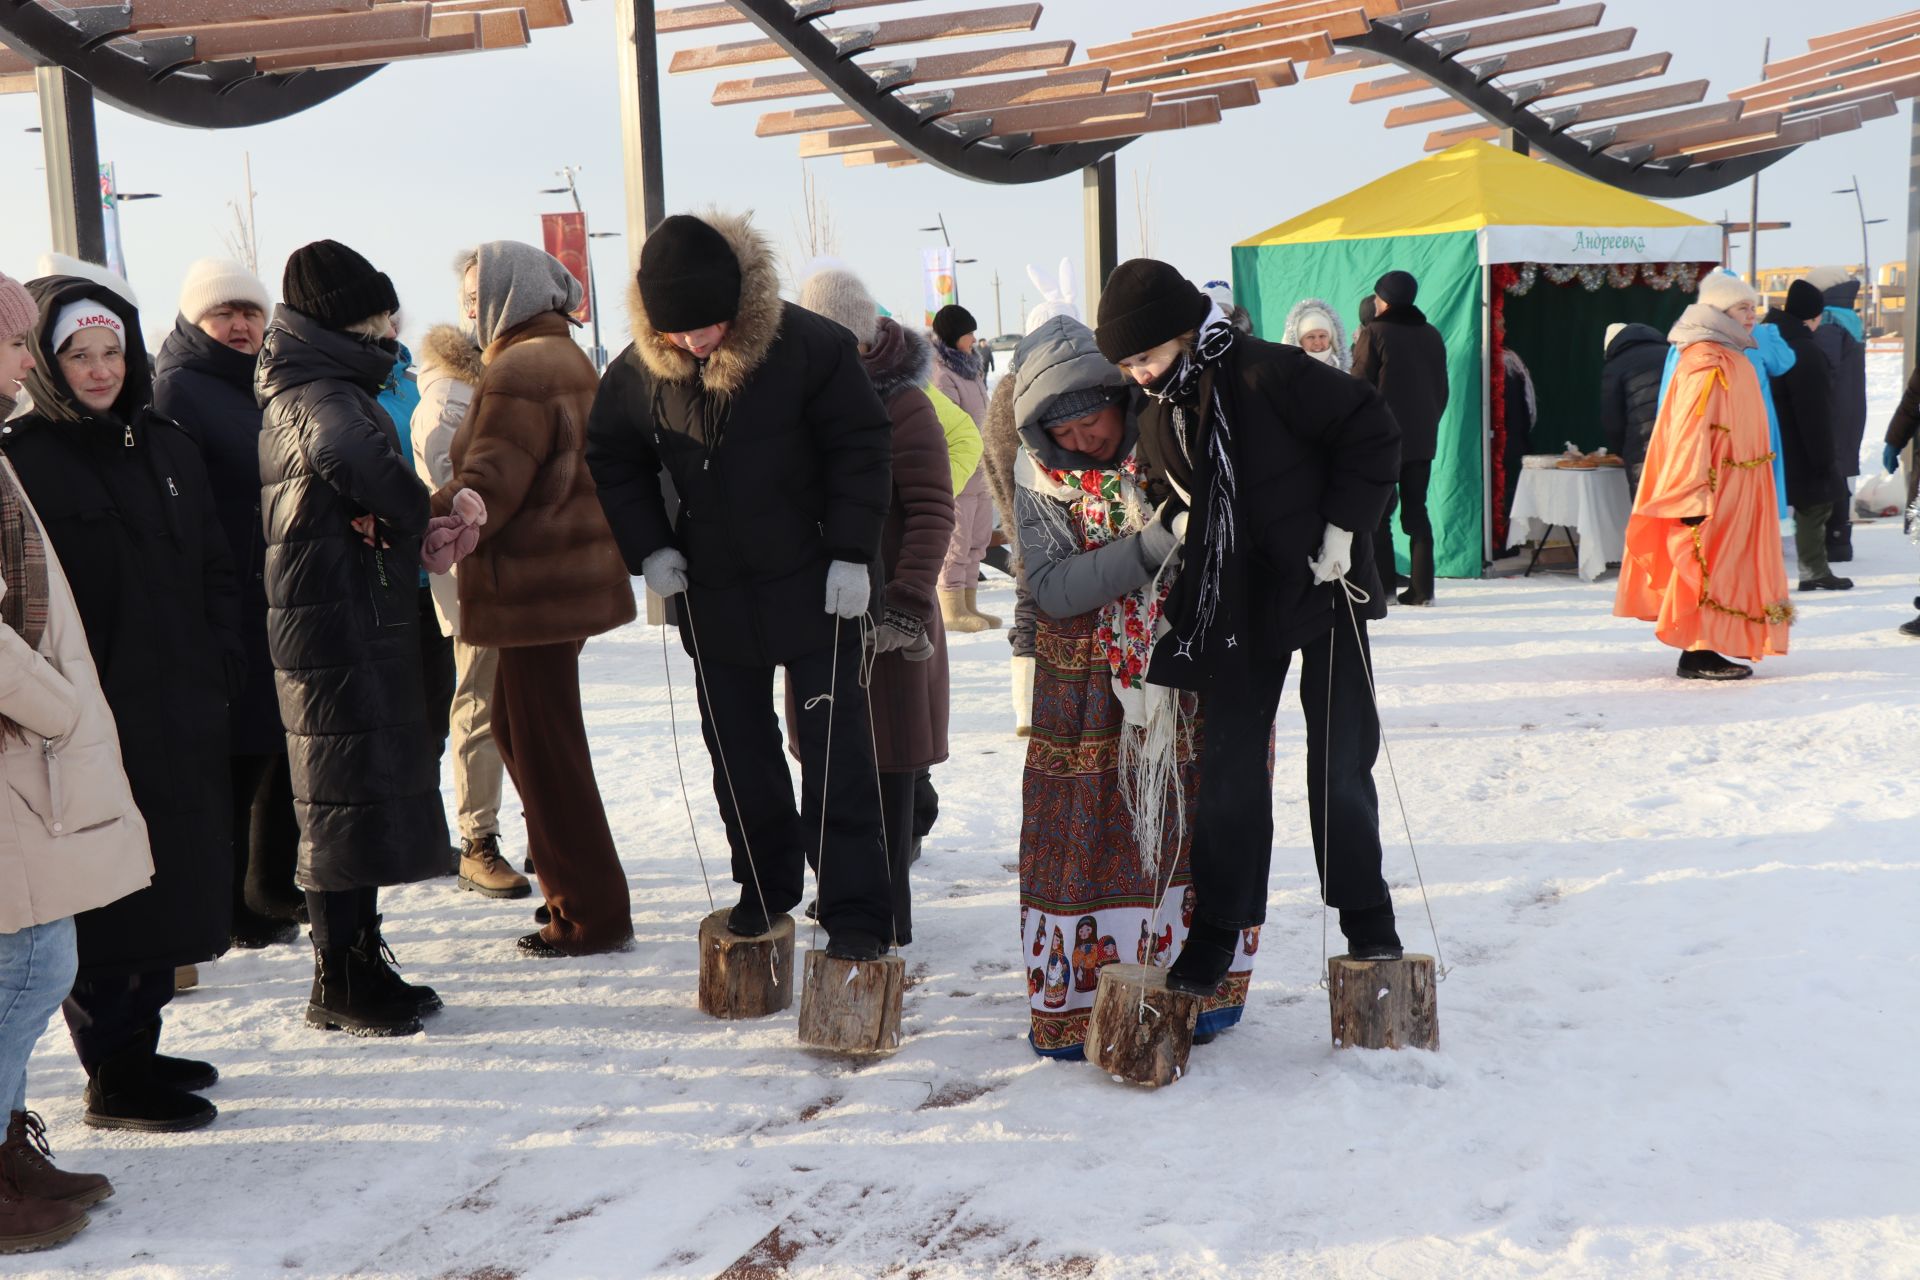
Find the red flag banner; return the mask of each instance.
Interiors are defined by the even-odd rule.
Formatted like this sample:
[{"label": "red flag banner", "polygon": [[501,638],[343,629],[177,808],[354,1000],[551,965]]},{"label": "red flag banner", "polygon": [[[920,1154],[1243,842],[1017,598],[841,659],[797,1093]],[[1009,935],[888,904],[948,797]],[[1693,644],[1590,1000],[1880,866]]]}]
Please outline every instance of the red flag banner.
[{"label": "red flag banner", "polygon": [[582,325],[591,322],[594,303],[587,259],[589,241],[584,213],[543,213],[542,220],[545,250],[562,263],[581,285],[583,300],[581,307],[572,314]]}]

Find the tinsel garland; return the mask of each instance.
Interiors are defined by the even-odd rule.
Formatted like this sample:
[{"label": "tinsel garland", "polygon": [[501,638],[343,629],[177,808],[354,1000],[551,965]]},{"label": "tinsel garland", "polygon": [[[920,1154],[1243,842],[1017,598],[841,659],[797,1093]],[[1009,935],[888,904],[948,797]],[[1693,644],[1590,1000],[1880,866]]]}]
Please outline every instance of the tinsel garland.
[{"label": "tinsel garland", "polygon": [[1603,287],[1623,289],[1642,284],[1658,292],[1664,292],[1678,285],[1684,294],[1696,292],[1703,264],[1690,263],[1598,264],[1544,264],[1528,262],[1519,264],[1500,264],[1501,290],[1514,296],[1524,296],[1530,293],[1543,274],[1550,283],[1564,287],[1577,282],[1586,292],[1597,292]]}]

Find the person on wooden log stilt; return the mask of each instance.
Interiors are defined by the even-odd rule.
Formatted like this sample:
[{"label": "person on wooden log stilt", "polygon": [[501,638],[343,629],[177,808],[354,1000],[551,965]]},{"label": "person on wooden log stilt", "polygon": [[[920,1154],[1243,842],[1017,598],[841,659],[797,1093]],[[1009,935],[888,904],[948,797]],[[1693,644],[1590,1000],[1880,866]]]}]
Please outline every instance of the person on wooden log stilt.
[{"label": "person on wooden log stilt", "polygon": [[[860,665],[891,486],[891,422],[846,329],[780,299],[776,252],[746,217],[677,215],[664,220],[648,238],[630,301],[634,342],[609,366],[589,418],[587,456],[604,510],[629,568],[674,604],[683,644],[695,662],[702,723],[741,897],[728,922],[732,933],[755,937],[801,901],[807,852],[822,832],[819,914],[836,959],[878,958],[892,929],[883,829]],[[773,701],[775,668],[783,668],[798,701],[804,804],[796,806]],[[681,503],[671,518],[659,477],[666,471]]]},{"label": "person on wooden log stilt", "polygon": [[[1101,968],[1127,958],[1162,965],[1177,933],[1184,935],[1192,811],[1199,793],[1193,699],[1147,684],[1152,639],[1178,571],[1180,505],[1143,462],[1120,371],[1101,355],[1091,330],[1073,318],[1049,318],[1018,346],[990,412],[1021,441],[1013,466],[1013,502],[1024,573],[1037,612],[1034,712],[1023,781],[1020,871],[1022,965],[1029,971],[1030,1043],[1041,1056],[1081,1058]],[[1206,1038],[1241,1018],[1251,966],[1240,962],[1209,987],[1196,1030]]]},{"label": "person on wooden log stilt", "polygon": [[579,693],[579,658],[586,641],[632,622],[637,610],[629,577],[585,464],[586,426],[597,391],[596,371],[571,334],[583,290],[562,263],[540,249],[511,240],[481,244],[475,257],[476,322],[485,367],[470,408],[448,448],[452,476],[431,497],[435,514],[449,514],[463,491],[479,495],[489,514],[469,563],[457,577],[462,635],[469,644],[498,651],[491,731],[525,809],[529,848],[550,916],[542,928],[518,939],[519,952],[541,958],[625,950],[633,934],[628,888],[594,774]]},{"label": "person on wooden log stilt", "polygon": [[[945,433],[926,391],[934,357],[929,341],[880,313],[871,293],[857,276],[843,269],[826,269],[802,282],[799,305],[846,327],[858,340],[861,364],[892,419],[892,498],[881,542],[880,566],[886,579],[880,625],[875,632],[868,694],[882,802],[893,912],[892,944],[904,946],[913,941],[909,875],[916,843],[916,787],[921,772],[947,759],[949,677],[939,583],[955,535],[956,503]],[[787,725],[797,727],[802,709],[788,686]],[[790,727],[790,748],[799,755],[799,735]]]},{"label": "person on wooden log stilt", "polygon": [[1378,391],[1298,350],[1236,333],[1216,305],[1166,263],[1141,259],[1121,264],[1102,297],[1099,348],[1135,381],[1141,453],[1190,510],[1182,541],[1182,572],[1165,607],[1167,629],[1154,646],[1149,683],[1202,693],[1205,718],[1193,844],[1194,922],[1169,973],[1168,986],[1194,994],[1214,991],[1265,916],[1273,834],[1270,747],[1280,694],[1295,652],[1301,655],[1301,695],[1307,730],[1307,791],[1313,842],[1324,891],[1355,958],[1390,959],[1402,954],[1389,889],[1382,875],[1378,806],[1372,771],[1380,744],[1365,623],[1386,616],[1373,539],[1400,473],[1399,430]]}]

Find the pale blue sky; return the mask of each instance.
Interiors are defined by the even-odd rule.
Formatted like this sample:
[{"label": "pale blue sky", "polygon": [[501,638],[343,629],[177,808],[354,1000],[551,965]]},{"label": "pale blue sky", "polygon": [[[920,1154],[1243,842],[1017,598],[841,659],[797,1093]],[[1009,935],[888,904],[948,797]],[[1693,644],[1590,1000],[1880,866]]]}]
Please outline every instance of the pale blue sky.
[{"label": "pale blue sky", "polygon": [[[243,195],[242,152],[252,153],[264,274],[275,293],[285,254],[308,240],[329,236],[351,243],[394,277],[408,314],[408,334],[455,314],[456,289],[446,263],[458,245],[493,238],[539,239],[538,213],[565,205],[537,192],[563,163],[580,164],[588,212],[597,230],[624,228],[612,8],[608,0],[574,0],[574,28],[537,33],[532,49],[390,67],[353,92],[292,121],[250,130],[192,133],[101,109],[102,157],[116,162],[123,189],[164,193],[122,211],[128,259],[150,336],[170,325],[180,274],[194,257],[221,253],[229,202]],[[1140,252],[1136,180],[1150,206],[1151,248],[1198,278],[1227,274],[1230,244],[1420,157],[1426,128],[1383,129],[1387,104],[1349,106],[1350,76],[1280,89],[1216,127],[1145,139],[1120,152],[1122,257]],[[1018,329],[1020,302],[1036,302],[1023,267],[1082,258],[1078,180],[1021,188],[985,187],[924,167],[896,170],[848,169],[831,160],[812,163],[838,232],[840,254],[865,273],[885,305],[911,313],[918,307],[920,228],[944,212],[961,255],[982,260],[961,273],[963,298],[988,330],[995,327],[991,278],[1000,274],[1005,328]],[[1868,200],[1875,262],[1904,253],[1908,128],[1904,114],[1800,151],[1766,172],[1762,217],[1793,221],[1794,230],[1763,237],[1762,265],[1858,260],[1860,231],[1852,199],[1829,194],[1857,172]],[[664,87],[669,208],[750,207],[785,250],[795,248],[802,171],[794,140],[753,137],[757,107],[712,108],[707,101],[717,74],[671,78]],[[1638,26],[1637,51],[1673,51],[1672,79],[1711,78],[1711,99],[1755,79],[1764,39],[1772,35],[1776,58],[1804,52],[1807,37],[1904,11],[1895,0],[1850,0],[1821,6],[1798,0],[1609,0],[1607,27]],[[0,270],[22,276],[49,237],[34,100],[0,96]],[[1049,0],[1039,33],[1103,44],[1138,28],[1224,7],[1227,0]],[[625,243],[602,240],[595,255],[608,305],[608,347],[624,345]],[[1680,204],[1699,217],[1746,216],[1745,186]],[[711,40],[712,33],[662,40],[662,53]],[[959,8],[947,0],[900,6],[900,12]]]}]

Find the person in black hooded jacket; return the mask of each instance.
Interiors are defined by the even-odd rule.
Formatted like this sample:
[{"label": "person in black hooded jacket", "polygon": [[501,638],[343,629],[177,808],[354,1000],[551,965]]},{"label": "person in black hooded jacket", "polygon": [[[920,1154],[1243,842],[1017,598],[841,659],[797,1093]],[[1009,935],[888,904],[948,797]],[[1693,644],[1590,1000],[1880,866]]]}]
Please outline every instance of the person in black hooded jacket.
[{"label": "person in black hooded jacket", "polygon": [[[1409,540],[1410,588],[1397,598],[1402,605],[1431,605],[1434,598],[1434,537],[1427,500],[1433,462],[1437,455],[1439,426],[1450,400],[1445,340],[1416,304],[1419,284],[1410,273],[1396,270],[1385,274],[1375,283],[1375,317],[1365,323],[1355,345],[1352,373],[1377,388],[1401,431],[1399,495],[1400,523]],[[1393,546],[1389,516],[1384,514],[1375,533],[1375,557],[1383,566],[1383,577],[1392,580]]]},{"label": "person in black hooded jacket", "polygon": [[212,959],[227,950],[230,918],[228,703],[244,672],[233,569],[200,455],[190,436],[151,408],[152,380],[135,307],[104,285],[55,275],[28,283],[40,313],[32,334],[38,366],[26,380],[34,410],[0,429],[0,439],[68,574],[118,733],[127,777],[148,829],[155,871],[150,887],[78,917],[80,974],[64,1010],[86,1075],[86,1123],[98,1127],[172,1131],[200,1127],[215,1118],[216,1108],[195,1093],[218,1078],[211,1064],[157,1054],[162,1011],[174,994],[175,967]]},{"label": "person in black hooded jacket", "polygon": [[1298,349],[1238,334],[1204,295],[1167,263],[1137,258],[1117,268],[1102,294],[1096,338],[1102,353],[1135,381],[1140,449],[1155,474],[1174,487],[1173,508],[1188,506],[1180,572],[1166,603],[1167,634],[1153,647],[1147,683],[1201,692],[1204,727],[1191,865],[1197,900],[1193,923],[1167,984],[1194,994],[1211,994],[1228,972],[1242,931],[1264,923],[1272,848],[1271,743],[1281,692],[1295,652],[1300,652],[1310,823],[1326,896],[1356,959],[1398,958],[1401,950],[1389,888],[1381,873],[1378,803],[1372,773],[1380,742],[1366,623],[1386,616],[1370,533],[1379,523],[1400,467],[1400,433],[1379,392]]},{"label": "person in black hooded jacket", "polygon": [[397,344],[387,336],[398,300],[389,279],[346,245],[322,240],[297,250],[286,264],[280,305],[266,334],[256,377],[256,395],[265,411],[258,449],[267,541],[268,628],[301,832],[296,881],[306,893],[316,961],[307,1024],[359,1035],[401,1035],[420,1031],[419,1016],[442,1006],[432,988],[405,983],[388,963],[376,890],[446,874],[448,839],[433,730],[429,725],[419,646],[418,572],[430,523],[429,494],[401,449],[397,431],[375,398],[392,369]]},{"label": "person in black hooded jacket", "polygon": [[1791,370],[1772,379],[1772,392],[1779,419],[1788,501],[1792,506],[1800,574],[1799,590],[1847,590],[1854,585],[1851,580],[1833,574],[1827,558],[1827,527],[1836,482],[1832,419],[1834,374],[1830,363],[1815,341],[1815,331],[1823,324],[1825,303],[1819,290],[1801,279],[1789,287],[1785,307],[1770,310],[1762,322],[1776,327],[1797,357]]},{"label": "person in black hooded jacket", "polygon": [[[818,908],[831,956],[855,960],[881,955],[894,923],[865,691],[856,677],[891,493],[891,423],[848,329],[781,300],[775,252],[745,217],[675,215],[650,233],[629,302],[634,341],[608,367],[589,417],[586,456],[611,528],[628,564],[659,597],[674,598],[684,644],[700,671],[699,706],[741,899],[728,916],[730,932],[755,936],[801,900],[807,851],[821,839]],[[783,669],[802,716],[796,730],[804,803],[797,812],[772,700],[776,667]],[[664,469],[681,504],[672,519],[660,487]]]},{"label": "person in black hooded jacket", "polygon": [[238,581],[241,627],[246,663],[243,687],[229,708],[234,851],[233,944],[246,949],[293,940],[304,903],[292,882],[298,834],[266,627],[265,542],[260,507],[259,455],[260,409],[254,398],[253,380],[270,304],[265,286],[240,263],[208,258],[192,264],[182,286],[179,313],[155,360],[154,405],[198,441]]},{"label": "person in black hooded jacket", "polygon": [[1658,415],[1663,374],[1670,347],[1666,336],[1648,324],[1630,323],[1620,327],[1607,341],[1601,384],[1601,409],[1603,440],[1608,450],[1623,459],[1632,491],[1637,491],[1647,449]]}]

